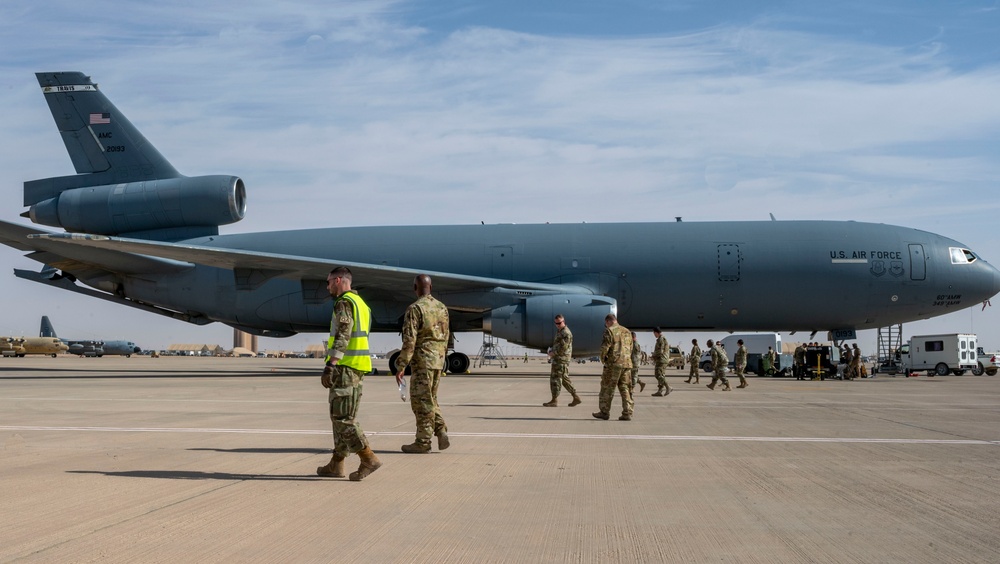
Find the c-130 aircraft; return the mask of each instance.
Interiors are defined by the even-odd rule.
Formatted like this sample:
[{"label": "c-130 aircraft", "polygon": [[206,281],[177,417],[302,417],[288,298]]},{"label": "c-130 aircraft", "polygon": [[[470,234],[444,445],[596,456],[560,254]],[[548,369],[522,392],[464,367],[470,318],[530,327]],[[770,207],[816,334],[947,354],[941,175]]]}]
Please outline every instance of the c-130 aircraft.
[{"label": "c-130 aircraft", "polygon": [[[452,331],[482,331],[526,347],[545,349],[554,339],[554,314],[563,314],[574,333],[574,355],[587,357],[599,350],[606,314],[615,312],[622,324],[636,331],[656,327],[679,331],[794,331],[859,330],[930,318],[981,303],[1000,291],[1000,272],[958,241],[917,229],[847,221],[686,222],[590,224],[405,226],[332,228],[219,235],[219,227],[244,218],[247,194],[243,180],[235,176],[184,177],[149,143],[88,76],[78,72],[49,72],[36,75],[77,174],[24,182],[24,205],[32,222],[66,230],[61,234],[0,221],[0,241],[44,265],[40,272],[14,269],[19,277],[197,324],[220,322],[252,334],[277,337],[328,331],[332,307],[324,280],[331,268],[343,265],[354,270],[354,286],[373,309],[373,332],[399,332],[405,307],[413,301],[412,280],[418,272],[432,275],[435,295],[449,307]],[[449,354],[448,371],[464,372],[470,364],[466,354]]]}]

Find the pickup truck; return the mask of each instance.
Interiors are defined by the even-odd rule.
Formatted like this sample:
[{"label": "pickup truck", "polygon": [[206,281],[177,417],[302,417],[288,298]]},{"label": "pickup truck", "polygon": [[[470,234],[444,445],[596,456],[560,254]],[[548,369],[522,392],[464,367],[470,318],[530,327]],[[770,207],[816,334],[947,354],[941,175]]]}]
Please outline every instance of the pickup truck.
[{"label": "pickup truck", "polygon": [[998,370],[998,358],[1000,358],[1000,353],[990,352],[984,352],[983,347],[977,347],[978,366],[971,371],[975,375],[982,375],[984,372],[988,375],[992,376],[997,374]]}]

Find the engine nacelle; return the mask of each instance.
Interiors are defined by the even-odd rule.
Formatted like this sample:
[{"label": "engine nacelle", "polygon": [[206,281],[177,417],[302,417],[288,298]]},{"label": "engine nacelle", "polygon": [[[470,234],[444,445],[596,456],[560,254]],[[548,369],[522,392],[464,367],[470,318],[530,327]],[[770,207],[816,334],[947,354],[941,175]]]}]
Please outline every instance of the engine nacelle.
[{"label": "engine nacelle", "polygon": [[64,191],[51,198],[30,206],[29,217],[35,223],[62,228],[68,231],[107,235],[116,235],[181,228],[216,227],[236,222],[243,218],[246,210],[246,193],[243,181],[235,176],[216,175],[212,176],[170,178],[138,182],[76,188]]},{"label": "engine nacelle", "polygon": [[607,314],[612,313],[617,315],[617,303],[613,298],[591,295],[567,295],[533,296],[518,304],[494,309],[484,317],[484,331],[518,345],[545,350],[552,345],[555,334],[554,315],[562,314],[573,335],[573,355],[577,357],[599,354],[605,325],[604,321]]}]

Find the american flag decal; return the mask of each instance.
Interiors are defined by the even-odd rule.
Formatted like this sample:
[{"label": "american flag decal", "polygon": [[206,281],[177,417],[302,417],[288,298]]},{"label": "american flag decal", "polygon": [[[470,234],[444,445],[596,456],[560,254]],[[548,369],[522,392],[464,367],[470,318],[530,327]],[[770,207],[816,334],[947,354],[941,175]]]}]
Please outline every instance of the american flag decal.
[{"label": "american flag decal", "polygon": [[89,116],[89,124],[93,125],[98,124],[110,124],[111,120],[110,117],[110,113],[90,113]]}]

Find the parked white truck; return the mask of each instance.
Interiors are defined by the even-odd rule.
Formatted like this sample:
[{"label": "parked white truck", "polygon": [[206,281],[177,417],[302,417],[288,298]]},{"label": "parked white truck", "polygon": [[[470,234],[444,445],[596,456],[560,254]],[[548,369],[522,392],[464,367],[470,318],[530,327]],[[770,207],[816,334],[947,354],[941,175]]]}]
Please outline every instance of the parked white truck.
[{"label": "parked white truck", "polygon": [[960,334],[919,335],[911,337],[901,356],[901,362],[906,372],[923,371],[941,376],[946,375],[950,372],[956,375],[962,375],[968,370],[978,370],[977,339],[975,334]]},{"label": "parked white truck", "polygon": [[994,352],[985,352],[982,347],[977,347],[977,356],[978,360],[977,367],[972,370],[973,375],[982,375],[984,372],[988,375],[992,376],[997,374],[998,370],[998,357],[1000,357],[1000,353]]}]

